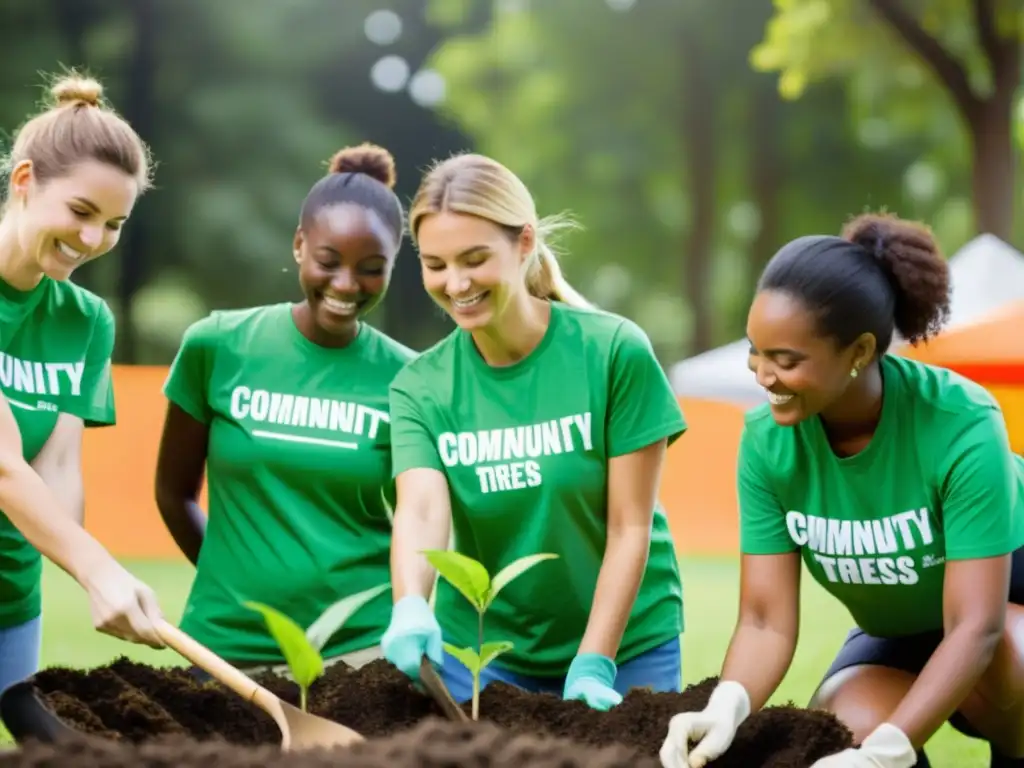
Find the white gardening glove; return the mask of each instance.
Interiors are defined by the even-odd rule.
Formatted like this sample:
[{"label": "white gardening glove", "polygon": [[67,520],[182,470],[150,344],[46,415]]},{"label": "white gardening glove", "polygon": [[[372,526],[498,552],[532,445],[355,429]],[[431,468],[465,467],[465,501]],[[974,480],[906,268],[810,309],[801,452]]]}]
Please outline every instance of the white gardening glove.
[{"label": "white gardening glove", "polygon": [[[750,715],[750,697],[741,684],[733,681],[723,681],[716,686],[704,710],[677,714],[670,720],[668,734],[659,754],[663,768],[703,768],[708,762],[721,756],[730,746],[740,725]],[[690,741],[699,742],[692,751],[688,750]]]},{"label": "white gardening glove", "polygon": [[143,644],[156,648],[165,647],[155,628],[155,622],[163,618],[155,593],[126,570],[110,555],[94,563],[84,575],[81,582],[89,597],[94,627],[100,632],[132,642]]},{"label": "white gardening glove", "polygon": [[847,749],[842,752],[822,758],[815,762],[811,768],[911,768],[917,763],[918,757],[915,749],[907,736],[898,727],[884,722],[876,728],[862,743],[860,747]]}]

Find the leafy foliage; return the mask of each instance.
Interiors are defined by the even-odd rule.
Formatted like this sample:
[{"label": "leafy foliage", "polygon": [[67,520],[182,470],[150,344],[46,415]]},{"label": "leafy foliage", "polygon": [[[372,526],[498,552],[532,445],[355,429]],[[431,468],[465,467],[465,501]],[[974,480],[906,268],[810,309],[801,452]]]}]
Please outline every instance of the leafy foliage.
[{"label": "leafy foliage", "polygon": [[479,717],[480,676],[483,670],[500,655],[514,649],[514,644],[508,641],[484,643],[484,615],[500,592],[512,582],[545,560],[557,559],[558,555],[547,553],[529,555],[518,559],[503,568],[492,579],[486,569],[479,561],[452,550],[426,550],[422,552],[440,574],[474,607],[478,614],[478,648],[459,648],[446,642],[444,647],[470,671],[473,677],[472,715],[475,720]]},{"label": "leafy foliage", "polygon": [[[905,178],[910,198],[933,198],[945,207],[919,206],[908,213],[933,220],[947,250],[962,243],[965,233],[950,228],[950,220],[963,220],[956,212],[967,204],[966,199],[942,199],[948,188],[969,187],[972,170],[972,141],[963,109],[936,69],[886,14],[899,14],[935,48],[941,48],[952,66],[961,68],[973,98],[986,100],[993,92],[994,80],[990,62],[981,45],[975,4],[958,0],[774,0],[775,12],[760,43],[751,50],[750,60],[754,69],[778,74],[778,91],[785,100],[798,100],[812,87],[833,79],[844,83],[861,142],[871,150],[883,150],[901,144],[915,147],[919,155]],[[993,20],[997,35],[1019,38],[1024,32],[1018,0],[994,0]]]},{"label": "leafy foliage", "polygon": [[476,677],[498,656],[514,648],[514,644],[507,641],[484,643],[479,652],[471,648],[459,648],[449,643],[444,644],[445,649],[456,658]]},{"label": "leafy foliage", "polygon": [[324,664],[321,652],[326,643],[342,628],[351,616],[363,606],[390,588],[390,584],[384,584],[341,599],[330,606],[305,630],[289,617],[277,609],[257,601],[244,601],[244,606],[262,615],[270,633],[280,648],[293,678],[300,689],[301,706],[305,711],[308,688],[324,673]]},{"label": "leafy foliage", "polygon": [[423,552],[428,560],[448,582],[452,584],[478,612],[485,612],[500,592],[512,581],[542,561],[550,559],[557,559],[558,555],[545,553],[525,556],[515,561],[501,570],[492,580],[484,566],[477,561],[460,553],[448,550],[428,550]]},{"label": "leafy foliage", "polygon": [[[43,73],[80,65],[102,78],[111,102],[140,126],[157,159],[156,188],[141,199],[115,253],[80,268],[75,280],[111,301],[119,322],[118,347],[134,328],[139,356],[118,362],[168,364],[186,326],[210,310],[300,298],[290,244],[301,200],[335,149],[367,138],[390,148],[399,164],[399,195],[407,203],[427,162],[463,148],[494,155],[518,172],[534,192],[541,214],[570,210],[584,225],[561,242],[568,279],[599,304],[639,321],[666,364],[686,353],[693,334],[687,235],[695,222],[691,172],[684,149],[693,61],[706,73],[717,97],[704,111],[718,138],[713,196],[716,208],[711,283],[695,287],[711,305],[721,342],[742,334],[752,274],[780,241],[809,232],[835,232],[845,217],[871,205],[931,220],[948,253],[971,235],[967,139],[954,109],[929,70],[872,11],[873,0],[780,0],[772,7],[740,0],[688,3],[616,3],[599,0],[394,0],[387,6],[403,20],[400,39],[383,47],[366,39],[363,23],[383,6],[374,0],[253,0],[243,8],[200,0],[135,3],[101,0],[43,3],[5,0],[0,9],[0,40],[6,55],[0,86],[1,144],[32,109]],[[388,299],[369,319],[418,349],[433,342],[449,323],[424,295],[413,250],[406,240]],[[967,3],[957,0],[897,0],[965,64],[979,95],[991,87]],[[435,67],[445,76],[447,100],[438,114],[415,104],[407,91],[379,92],[370,81],[370,69],[381,56],[401,56],[411,68]],[[757,192],[750,183],[768,148],[773,175]],[[1000,29],[1012,28],[1015,0],[996,0]],[[796,98],[773,104],[783,78]],[[912,193],[921,179],[934,181],[927,196]],[[135,309],[130,326],[118,299],[130,300]],[[149,32],[140,26],[143,6],[152,10]],[[148,74],[135,65],[139,48],[150,63]]]},{"label": "leafy foliage", "polygon": [[245,601],[245,606],[262,614],[270,633],[276,641],[289,668],[291,675],[300,689],[302,699],[301,708],[306,709],[306,694],[311,684],[324,673],[324,663],[318,649],[312,644],[301,627],[286,615],[267,605],[253,601]]},{"label": "leafy foliage", "polygon": [[[750,287],[763,263],[784,240],[803,234],[836,232],[849,214],[882,204],[902,210],[901,172],[921,158],[921,143],[868,146],[861,142],[874,126],[851,125],[839,88],[825,84],[810,98],[778,107],[773,79],[749,65],[749,52],[761,39],[771,11],[741,0],[718,0],[714,3],[637,3],[624,12],[592,0],[561,0],[557,3],[493,2],[490,23],[466,32],[467,4],[460,0],[431,0],[428,7],[448,37],[429,62],[445,76],[448,96],[442,113],[472,137],[475,149],[504,161],[532,190],[541,215],[568,209],[584,226],[563,241],[563,264],[569,281],[604,308],[630,316],[647,331],[660,358],[668,363],[691,351],[695,300],[709,302],[722,343],[743,333]],[[685,146],[691,118],[710,122],[716,140],[713,188],[715,241],[709,254],[689,253],[686,241],[695,223],[691,173]],[[715,103],[690,104],[693,67],[704,69]],[[711,259],[710,282],[692,291],[685,267],[697,257]],[[956,143],[933,146],[944,167],[963,168]],[[765,161],[774,178],[752,190],[752,168]],[[947,181],[953,186],[965,178],[959,172]]]}]

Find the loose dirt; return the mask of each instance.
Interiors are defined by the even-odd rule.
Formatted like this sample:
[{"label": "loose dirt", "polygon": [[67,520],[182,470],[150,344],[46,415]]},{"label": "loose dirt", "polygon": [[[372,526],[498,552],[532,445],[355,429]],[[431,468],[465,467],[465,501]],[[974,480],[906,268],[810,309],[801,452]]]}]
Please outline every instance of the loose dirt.
[{"label": "loose dirt", "polygon": [[[641,690],[630,692],[622,704],[608,712],[593,711],[581,702],[566,702],[555,696],[529,693],[501,683],[491,685],[481,694],[481,723],[455,724],[442,720],[442,712],[430,698],[414,689],[406,677],[384,660],[355,671],[337,663],[310,688],[309,711],[356,729],[370,741],[351,750],[283,755],[276,748],[281,734],[268,716],[216,683],[199,683],[182,668],[155,668],[120,659],[107,666],[86,671],[58,668],[43,669],[34,679],[42,701],[67,724],[88,737],[73,745],[25,744],[22,752],[0,756],[0,768],[31,768],[73,764],[76,768],[164,766],[207,768],[213,758],[228,766],[257,766],[381,768],[510,766],[536,768],[613,767],[659,768],[658,754],[672,714],[702,709],[716,681],[708,678],[678,694],[657,694]],[[741,727],[730,750],[711,765],[715,768],[808,768],[821,757],[852,745],[851,735],[832,715],[787,706],[768,708],[751,716]],[[255,678],[280,697],[297,705],[299,697],[295,683],[269,673]]]}]

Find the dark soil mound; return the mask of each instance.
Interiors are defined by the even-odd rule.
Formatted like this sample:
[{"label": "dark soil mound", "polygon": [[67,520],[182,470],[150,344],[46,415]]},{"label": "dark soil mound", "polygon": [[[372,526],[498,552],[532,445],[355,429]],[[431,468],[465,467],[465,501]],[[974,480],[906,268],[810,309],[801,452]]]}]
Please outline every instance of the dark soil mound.
[{"label": "dark soil mound", "polygon": [[[309,711],[356,729],[371,741],[355,750],[334,752],[329,758],[306,754],[298,765],[295,757],[268,758],[275,750],[235,749],[231,757],[219,757],[233,745],[254,747],[278,745],[280,734],[270,717],[215,683],[200,684],[182,668],[154,668],[121,659],[107,666],[87,671],[51,668],[36,674],[36,687],[45,703],[68,724],[81,732],[128,744],[83,742],[80,755],[38,746],[19,759],[36,762],[0,762],[0,766],[47,764],[46,760],[95,760],[111,767],[122,765],[119,748],[132,765],[187,765],[216,756],[231,765],[275,765],[287,758],[290,768],[324,765],[374,766],[401,765],[406,754],[418,757],[407,765],[498,766],[648,765],[635,755],[646,755],[654,768],[672,714],[703,708],[716,681],[710,678],[677,694],[656,694],[642,690],[631,691],[622,704],[608,712],[593,711],[581,702],[566,702],[555,696],[529,693],[504,684],[492,684],[481,694],[481,724],[460,725],[438,722],[443,713],[429,697],[415,690],[405,676],[385,661],[377,661],[357,671],[335,664],[310,688]],[[713,764],[717,768],[807,768],[819,758],[852,745],[851,734],[830,714],[791,707],[775,707],[753,714],[741,728],[729,752]],[[257,680],[289,703],[299,703],[296,684],[275,675],[262,675]],[[566,739],[578,745],[571,750],[550,741],[551,737]],[[615,751],[587,756],[581,746]],[[177,750],[175,760],[167,762],[167,749]],[[114,749],[117,757],[102,756]],[[194,741],[218,742],[201,746]]]},{"label": "dark soil mound", "polygon": [[346,751],[320,750],[287,754],[270,746],[240,747],[220,741],[197,742],[180,737],[165,737],[140,745],[120,744],[85,738],[79,742],[56,747],[37,744],[27,744],[22,753],[0,757],[0,768],[137,768],[207,768],[219,764],[219,768],[412,768],[521,768],[660,768],[660,763],[625,747],[587,748],[562,739],[513,733],[490,723],[456,724],[430,718],[409,731],[365,743]]}]

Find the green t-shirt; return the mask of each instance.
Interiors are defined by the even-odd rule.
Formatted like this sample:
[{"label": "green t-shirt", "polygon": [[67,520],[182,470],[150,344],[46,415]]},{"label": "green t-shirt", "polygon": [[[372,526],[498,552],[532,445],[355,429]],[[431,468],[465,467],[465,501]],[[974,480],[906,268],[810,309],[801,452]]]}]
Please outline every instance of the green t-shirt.
[{"label": "green t-shirt", "polygon": [[[7,400],[20,430],[25,461],[33,461],[50,437],[61,413],[77,416],[89,427],[116,423],[111,367],[115,328],[112,311],[98,296],[72,283],[44,277],[38,286],[30,291],[20,291],[0,280],[0,388]],[[41,615],[41,556],[5,516],[0,512],[0,629],[15,626]]]},{"label": "green t-shirt", "polygon": [[[391,387],[394,474],[419,467],[444,472],[450,489],[455,550],[480,561],[492,576],[518,558],[535,553],[556,553],[560,559],[544,561],[504,588],[485,616],[485,641],[511,640],[516,648],[498,659],[498,665],[526,675],[564,676],[585,630],[607,539],[607,461],[667,437],[671,443],[687,429],[678,403],[644,333],[634,323],[606,312],[576,309],[554,301],[549,326],[540,344],[525,359],[506,367],[487,366],[467,333],[457,329],[399,373]],[[681,583],[676,554],[664,511],[656,504],[646,573],[618,654],[620,664],[679,635],[683,628]],[[444,579],[438,581],[436,611],[447,641],[461,647],[477,646],[477,613]]]},{"label": "green t-shirt", "polygon": [[791,428],[776,425],[766,405],[748,412],[739,452],[738,486],[741,521],[741,550],[748,555],[800,551],[813,578],[847,607],[858,627],[875,636],[901,636],[943,627],[943,581],[946,561],[1005,555],[1024,545],[1024,459],[1011,452],[1004,420],[995,399],[979,385],[953,372],[888,354],[882,358],[884,394],[880,424],[867,448],[852,457],[838,458],[831,449],[818,418],[811,418]]},{"label": "green t-shirt", "polygon": [[[288,302],[250,309],[215,312],[187,329],[164,389],[168,398],[208,428],[208,526],[180,627],[229,661],[248,664],[279,664],[285,660],[260,615],[241,604],[258,600],[286,614],[305,629],[336,600],[390,582],[389,555],[394,490],[391,477],[388,385],[413,352],[364,323],[355,341],[345,348],[326,348],[310,342],[295,327]],[[390,591],[386,591],[361,608],[322,650],[326,658],[378,644],[390,617]]]}]

